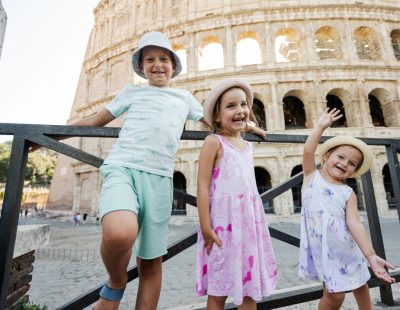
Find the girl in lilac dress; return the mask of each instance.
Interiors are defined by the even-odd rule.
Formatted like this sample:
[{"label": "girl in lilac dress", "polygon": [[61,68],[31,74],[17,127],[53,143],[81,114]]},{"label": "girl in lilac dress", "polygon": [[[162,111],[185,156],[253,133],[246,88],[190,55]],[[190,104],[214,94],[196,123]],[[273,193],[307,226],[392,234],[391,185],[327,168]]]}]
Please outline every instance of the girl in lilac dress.
[{"label": "girl in lilac dress", "polygon": [[206,138],[200,153],[198,176],[198,208],[200,220],[198,239],[196,292],[199,296],[208,295],[207,309],[223,309],[227,297],[232,297],[235,304],[240,305],[240,309],[256,309],[256,301],[271,294],[275,288],[277,280],[277,267],[262,202],[258,192],[255,178],[253,160],[253,145],[244,140],[241,135],[247,127],[253,99],[253,92],[249,85],[241,79],[229,79],[221,82],[211,90],[204,104],[204,119],[213,129],[214,133]]},{"label": "girl in lilac dress", "polygon": [[323,297],[320,301],[318,309],[322,310],[339,309],[344,300],[345,292],[352,290],[356,299],[359,309],[368,310],[372,308],[367,282],[370,277],[367,261],[376,276],[381,279],[390,283],[394,282],[384,267],[394,269],[394,267],[376,255],[358,214],[356,197],[352,189],[344,183],[346,179],[360,176],[369,170],[372,162],[372,153],[368,145],[356,138],[343,136],[333,138],[326,141],[320,148],[321,169],[317,169],[315,162],[315,152],[323,132],[334,121],[340,118],[339,110],[333,109],[326,109],[317,124],[311,132],[305,144],[302,164],[304,176],[302,192],[301,236],[299,264],[299,275],[309,279],[323,281],[324,285]]}]

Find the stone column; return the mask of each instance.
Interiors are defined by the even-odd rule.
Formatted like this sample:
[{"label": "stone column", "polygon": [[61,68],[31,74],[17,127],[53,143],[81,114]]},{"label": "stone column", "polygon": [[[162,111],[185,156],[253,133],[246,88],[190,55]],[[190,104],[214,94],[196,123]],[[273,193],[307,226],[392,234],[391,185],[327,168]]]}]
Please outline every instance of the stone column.
[{"label": "stone column", "polygon": [[265,59],[264,63],[274,63],[275,61],[275,52],[274,41],[274,33],[272,33],[272,31],[270,23],[266,23],[265,26],[265,41],[266,51],[265,55],[263,55],[262,59]]},{"label": "stone column", "polygon": [[280,130],[284,129],[284,124],[283,113],[281,113],[282,105],[278,101],[277,82],[272,82],[271,84],[270,82],[272,100],[271,111],[273,115],[273,130]]},{"label": "stone column", "polygon": [[80,177],[80,173],[76,173],[75,175],[74,182],[73,201],[73,205],[72,210],[75,214],[75,212],[79,212],[80,208],[80,204],[81,186]]},{"label": "stone column", "polygon": [[380,28],[380,32],[382,40],[378,41],[383,44],[381,46],[382,48],[381,57],[380,59],[384,60],[384,61],[389,63],[395,61],[397,61],[394,54],[393,47],[392,47],[390,35],[386,24],[382,19],[379,24]]},{"label": "stone column", "polygon": [[353,41],[353,34],[352,32],[353,28],[348,18],[345,18],[344,21],[344,45],[342,50],[344,57],[347,61],[348,62],[354,61],[354,60],[358,59],[357,51],[355,45]]},{"label": "stone column", "polygon": [[356,89],[357,87],[357,94],[359,102],[361,124],[361,127],[365,128],[366,127],[372,127],[372,121],[370,116],[370,112],[368,99],[364,88],[364,80],[362,79],[358,79]]},{"label": "stone column", "polygon": [[[197,196],[196,190],[197,188],[197,168],[196,161],[194,160],[190,160],[187,167],[188,169],[187,177],[186,182],[186,189],[187,193],[192,195]],[[187,216],[196,217],[197,217],[198,213],[197,208],[192,206],[188,204],[186,204]]]},{"label": "stone column", "polygon": [[225,47],[226,47],[224,51],[224,64],[225,68],[227,68],[235,66],[236,62],[236,57],[235,44],[233,44],[232,35],[233,35],[232,30],[230,25],[225,27]]},{"label": "stone column", "polygon": [[198,45],[196,45],[195,40],[195,33],[190,33],[189,36],[189,40],[187,54],[188,54],[187,61],[187,74],[190,75],[194,75],[198,70],[198,58],[197,51]]}]

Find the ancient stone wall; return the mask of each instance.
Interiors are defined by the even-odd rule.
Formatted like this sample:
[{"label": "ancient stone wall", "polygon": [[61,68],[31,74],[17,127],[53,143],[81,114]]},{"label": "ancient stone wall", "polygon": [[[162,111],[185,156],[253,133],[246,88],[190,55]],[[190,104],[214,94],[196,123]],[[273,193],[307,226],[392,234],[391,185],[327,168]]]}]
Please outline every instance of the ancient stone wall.
[{"label": "ancient stone wall", "polygon": [[[108,103],[126,83],[145,83],[143,79],[134,74],[131,65],[131,56],[141,35],[150,30],[162,31],[169,37],[175,50],[180,56],[184,65],[183,73],[173,80],[173,85],[189,90],[201,102],[214,83],[228,77],[242,77],[254,88],[256,112],[261,124],[270,133],[307,135],[322,111],[327,107],[341,109],[345,116],[340,123],[326,131],[326,135],[349,135],[361,137],[400,137],[400,2],[394,0],[336,1],[289,1],[221,0],[188,1],[163,0],[102,0],[95,9],[95,25],[91,34],[69,122],[90,115]],[[50,194],[50,207],[96,213],[101,182],[97,170],[76,161],[59,158]],[[263,144],[256,146],[255,157],[256,173],[263,189],[278,185],[301,170],[302,144]],[[200,142],[182,141],[176,159],[176,176],[181,188],[192,194],[196,194],[196,174]],[[387,183],[387,159],[383,156],[384,148],[373,147],[376,158],[371,169],[380,210],[388,210],[387,196],[391,188]],[[113,144],[113,139],[76,138],[71,144],[104,158]],[[299,210],[299,187],[282,195],[273,201],[274,213],[287,215]],[[188,122],[185,129],[206,130],[202,125]],[[120,126],[121,119],[113,121],[109,126]],[[194,208],[188,207],[188,215],[196,215]],[[358,196],[362,200],[361,189]]]}]

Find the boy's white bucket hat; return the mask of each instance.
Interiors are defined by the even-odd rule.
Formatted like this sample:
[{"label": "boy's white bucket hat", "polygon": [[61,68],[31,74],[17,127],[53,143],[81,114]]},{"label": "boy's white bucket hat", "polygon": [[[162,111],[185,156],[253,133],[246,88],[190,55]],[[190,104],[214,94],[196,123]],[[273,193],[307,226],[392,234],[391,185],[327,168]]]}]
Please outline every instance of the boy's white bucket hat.
[{"label": "boy's white bucket hat", "polygon": [[363,160],[361,166],[349,177],[354,178],[360,176],[365,173],[370,169],[372,162],[373,157],[372,152],[370,148],[367,144],[360,140],[356,138],[348,136],[336,136],[338,137],[331,138],[324,142],[320,147],[319,158],[322,165],[325,161],[324,159],[324,155],[333,148],[342,145],[349,145],[354,147],[358,149],[363,155]]},{"label": "boy's white bucket hat", "polygon": [[177,54],[173,50],[170,42],[166,36],[162,32],[149,32],[143,35],[138,42],[138,46],[137,50],[133,53],[132,62],[134,71],[140,76],[146,79],[146,78],[139,65],[140,63],[142,51],[143,48],[149,46],[154,46],[163,48],[171,52],[174,61],[176,66],[175,70],[172,75],[172,78],[178,75],[182,71],[182,66],[179,58]]},{"label": "boy's white bucket hat", "polygon": [[222,81],[215,85],[211,90],[207,96],[204,102],[204,119],[206,123],[212,126],[214,107],[221,95],[227,90],[231,88],[236,87],[243,89],[246,94],[246,100],[250,111],[251,111],[253,102],[253,91],[250,85],[242,79],[236,78],[230,78]]}]

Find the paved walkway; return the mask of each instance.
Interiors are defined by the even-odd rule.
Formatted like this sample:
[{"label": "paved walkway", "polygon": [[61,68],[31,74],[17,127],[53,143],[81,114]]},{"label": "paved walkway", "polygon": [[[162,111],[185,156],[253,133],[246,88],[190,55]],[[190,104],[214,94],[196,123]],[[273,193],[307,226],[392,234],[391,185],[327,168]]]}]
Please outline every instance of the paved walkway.
[{"label": "paved walkway", "polygon": [[[30,300],[37,304],[47,305],[50,310],[58,307],[107,280],[106,272],[98,252],[100,241],[101,227],[90,220],[84,225],[74,226],[70,219],[51,219],[35,217],[31,218],[21,218],[20,224],[51,223],[50,243],[44,248],[37,251],[37,257],[34,265],[32,286],[29,292]],[[174,309],[178,310],[191,309],[190,305],[204,302],[205,298],[196,297],[194,292],[195,272],[195,245],[166,262],[164,266],[162,290],[158,309]],[[279,265],[280,275],[278,289],[282,289],[299,285],[311,284],[313,282],[300,279],[297,275],[297,266],[298,250],[294,247],[273,239],[274,247]],[[400,234],[400,226],[395,212],[391,212],[381,218],[382,229],[387,257],[394,266],[400,267],[400,245],[398,241]],[[198,225],[195,220],[184,217],[173,217],[170,225],[169,236],[169,241],[174,242],[196,230]],[[271,226],[296,236],[299,236],[299,216],[295,215],[289,218],[266,215]],[[133,309],[137,284],[137,279],[128,284],[120,309]],[[379,289],[371,290],[375,309],[400,309],[400,283],[393,285],[394,298],[397,302],[396,306],[388,308],[379,304]],[[280,309],[316,309],[317,302],[311,302],[289,307],[285,307]],[[347,295],[343,310],[357,309],[351,294]],[[131,261],[131,266],[135,264],[134,256]]]}]

